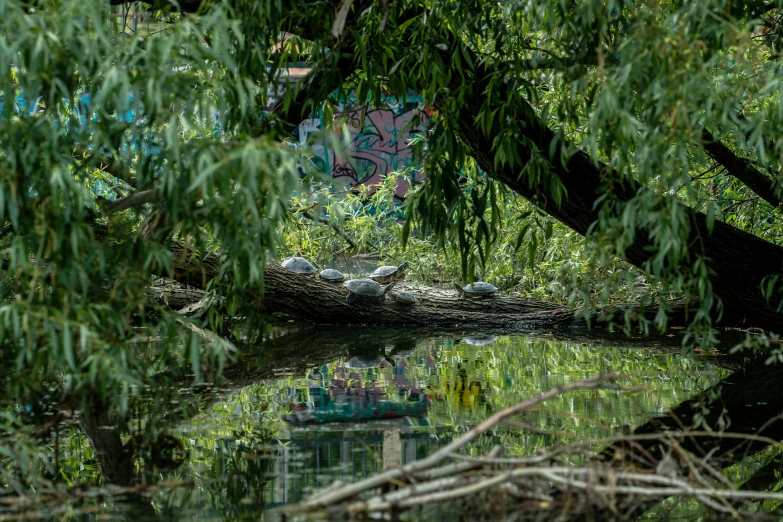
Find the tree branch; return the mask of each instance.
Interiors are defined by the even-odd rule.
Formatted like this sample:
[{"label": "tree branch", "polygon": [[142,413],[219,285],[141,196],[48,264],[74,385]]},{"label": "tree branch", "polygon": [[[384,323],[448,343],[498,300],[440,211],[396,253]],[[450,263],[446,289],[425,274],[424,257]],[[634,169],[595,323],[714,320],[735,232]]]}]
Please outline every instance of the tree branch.
[{"label": "tree branch", "polygon": [[708,130],[704,129],[702,133],[703,146],[706,152],[726,169],[727,173],[738,179],[771,205],[777,208],[783,201],[781,197],[783,189],[775,180],[756,169],[748,159],[739,157],[711,134]]},{"label": "tree branch", "polygon": [[[452,53],[457,46],[472,57],[473,69],[451,75],[450,92],[464,100],[461,111],[455,119],[457,133],[480,168],[525,198],[536,203],[539,208],[580,234],[586,235],[600,219],[603,206],[594,204],[601,194],[620,205],[643,195],[658,199],[662,208],[667,202],[629,177],[621,175],[583,151],[566,142],[546,125],[526,99],[512,91],[513,83],[495,81],[494,66],[483,62],[458,36],[453,35],[447,49],[439,52],[445,63],[450,63]],[[762,294],[762,283],[767,276],[779,274],[783,260],[783,247],[777,245],[720,221],[710,225],[705,214],[683,206],[690,228],[686,241],[692,256],[701,256],[707,260],[712,288],[722,307],[714,306],[711,312],[715,319],[720,318],[722,324],[734,325],[752,322],[758,326],[776,331],[783,331],[783,316],[776,309],[778,294],[772,299]],[[635,232],[633,241],[621,254],[631,264],[644,269],[658,252],[658,247],[651,238],[649,231],[640,227]],[[548,160],[549,173],[558,178],[564,190],[561,202],[554,201],[549,192],[549,183],[531,183],[527,177],[520,175],[520,166],[539,158]],[[496,161],[497,137],[507,135],[506,121],[518,121],[517,161],[502,163]],[[486,130],[479,127],[487,89],[493,89],[495,100],[506,100],[504,121],[494,120]],[[435,102],[436,108],[446,113],[450,110],[450,97],[441,95]]]},{"label": "tree branch", "polygon": [[109,214],[118,212],[156,201],[158,197],[156,190],[152,189],[138,192],[124,198],[113,200],[102,199],[102,208]]}]

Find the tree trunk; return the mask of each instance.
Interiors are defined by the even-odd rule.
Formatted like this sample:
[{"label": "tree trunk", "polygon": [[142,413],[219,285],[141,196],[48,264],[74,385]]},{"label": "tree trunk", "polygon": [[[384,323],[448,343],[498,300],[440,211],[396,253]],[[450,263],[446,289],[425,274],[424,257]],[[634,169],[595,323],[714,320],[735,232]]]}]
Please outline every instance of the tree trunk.
[{"label": "tree trunk", "polygon": [[[600,215],[595,203],[599,195],[608,195],[620,202],[627,202],[639,194],[649,193],[649,189],[630,179],[622,178],[605,165],[597,162],[580,150],[563,163],[559,160],[564,154],[566,145],[544,124],[528,102],[502,82],[488,84],[495,73],[492,62],[475,58],[473,62],[478,64],[472,78],[453,73],[453,89],[465,95],[465,106],[457,117],[460,136],[481,168],[552,216],[582,235],[586,235]],[[783,273],[783,248],[717,220],[710,233],[705,214],[684,206],[690,225],[690,234],[687,240],[691,252],[704,258],[709,269],[713,292],[722,302],[722,324],[731,326],[751,323],[757,326],[783,332],[783,316],[762,295],[762,282],[765,277]],[[479,111],[485,101],[487,89],[494,89],[494,98],[501,100],[513,100],[507,106],[505,118],[523,122],[515,127],[522,133],[517,142],[517,149],[523,162],[549,153],[551,172],[558,176],[567,193],[559,206],[548,193],[549,186],[530,185],[526,176],[520,176],[520,166],[494,165],[494,138],[502,134],[504,122],[495,120],[485,135],[477,126]],[[647,231],[640,227],[636,231],[633,244],[624,252],[625,260],[642,269],[656,251]],[[471,52],[455,38],[451,48],[462,45],[466,52]],[[444,57],[451,51],[444,51]]]}]

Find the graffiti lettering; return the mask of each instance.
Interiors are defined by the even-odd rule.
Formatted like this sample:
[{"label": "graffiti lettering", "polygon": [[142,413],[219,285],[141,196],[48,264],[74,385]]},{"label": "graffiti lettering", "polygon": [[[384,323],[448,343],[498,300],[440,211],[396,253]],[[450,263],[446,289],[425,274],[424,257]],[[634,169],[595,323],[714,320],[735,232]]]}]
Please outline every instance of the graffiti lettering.
[{"label": "graffiti lettering", "polygon": [[[412,138],[423,131],[427,120],[427,114],[419,108],[419,103],[410,104],[389,109],[347,108],[334,116],[337,123],[345,123],[347,127],[347,136],[342,125],[336,125],[335,136],[338,147],[312,146],[315,156],[314,161],[318,167],[331,174],[337,189],[367,184],[374,193],[373,186],[379,184],[383,177],[393,172],[406,171],[406,179],[400,178],[395,186],[395,196],[404,198],[413,181],[421,181],[423,174],[418,169],[406,170],[413,165],[412,149],[408,145]],[[321,128],[321,122],[318,118],[304,121],[299,127],[300,142],[305,143],[308,135]]]}]

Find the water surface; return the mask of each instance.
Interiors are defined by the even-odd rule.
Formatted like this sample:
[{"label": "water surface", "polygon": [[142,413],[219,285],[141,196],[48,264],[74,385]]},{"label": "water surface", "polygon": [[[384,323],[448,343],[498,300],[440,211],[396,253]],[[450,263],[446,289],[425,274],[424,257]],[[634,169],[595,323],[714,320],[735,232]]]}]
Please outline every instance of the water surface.
[{"label": "water surface", "polygon": [[[171,427],[169,433],[183,444],[182,464],[161,468],[140,459],[132,470],[135,481],[166,486],[137,496],[111,497],[104,502],[75,508],[70,516],[82,519],[145,519],[192,520],[277,519],[280,508],[336,481],[356,481],[383,469],[422,458],[493,413],[555,386],[604,373],[629,375],[623,384],[644,386],[645,392],[631,393],[613,390],[582,390],[559,397],[478,439],[467,451],[478,456],[501,444],[506,454],[529,455],[551,444],[596,439],[629,431],[712,385],[729,373],[719,357],[701,356],[678,348],[674,338],[668,348],[659,341],[627,341],[634,347],[609,347],[593,341],[557,340],[549,334],[507,336],[442,334],[419,339],[415,331],[389,336],[364,328],[332,339],[328,329],[287,333],[260,350],[252,368],[242,362],[226,371],[227,382],[191,417]],[[412,418],[300,425],[284,421],[294,408],[310,412],[325,408],[366,412],[371,404],[405,405],[427,402],[426,415]],[[92,446],[83,434],[74,433],[68,439],[62,474],[70,483],[103,484]],[[296,353],[309,354],[304,362],[298,361]]]}]

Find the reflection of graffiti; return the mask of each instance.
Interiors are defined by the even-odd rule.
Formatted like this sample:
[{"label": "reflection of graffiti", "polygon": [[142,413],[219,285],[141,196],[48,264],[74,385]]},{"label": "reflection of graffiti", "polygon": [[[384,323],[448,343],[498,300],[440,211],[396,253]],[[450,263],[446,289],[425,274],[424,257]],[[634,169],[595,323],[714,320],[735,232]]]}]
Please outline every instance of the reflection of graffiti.
[{"label": "reflection of graffiti", "polygon": [[427,414],[429,406],[429,398],[424,389],[406,376],[407,364],[402,360],[397,360],[397,368],[383,356],[365,358],[356,355],[342,365],[338,364],[333,368],[324,367],[320,370],[316,369],[309,375],[306,401],[296,401],[296,391],[291,404],[292,414],[282,417],[288,422],[299,423],[350,422],[407,417],[420,417]]},{"label": "reflection of graffiti", "polygon": [[[403,173],[406,178],[397,181],[395,192],[398,197],[404,197],[413,181],[421,181],[422,172],[416,169],[408,170],[413,164],[412,149],[408,146],[411,139],[422,131],[428,117],[417,102],[385,109],[373,109],[365,107],[349,108],[335,115],[336,124],[334,134],[336,147],[325,147],[321,144],[310,144],[317,157],[313,160],[320,169],[331,173],[337,188],[351,187],[362,184],[371,187],[381,182],[383,176],[393,172]],[[300,143],[304,144],[309,134],[321,128],[321,121],[317,119],[303,121],[299,128]]]}]

